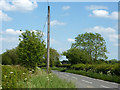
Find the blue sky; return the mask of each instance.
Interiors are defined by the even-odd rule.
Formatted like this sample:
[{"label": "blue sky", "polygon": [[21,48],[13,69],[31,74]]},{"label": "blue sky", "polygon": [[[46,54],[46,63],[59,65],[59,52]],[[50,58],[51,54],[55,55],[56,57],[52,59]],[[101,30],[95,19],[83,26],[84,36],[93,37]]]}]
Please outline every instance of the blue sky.
[{"label": "blue sky", "polygon": [[[118,58],[118,45],[119,47],[118,40],[118,3],[116,2],[102,2],[104,3],[96,2],[52,2],[48,4],[51,6],[51,19],[50,17],[51,23],[50,36],[51,40],[51,44],[50,46],[55,49],[60,53],[63,51],[68,50],[71,46],[72,43],[74,43],[74,38],[79,34],[81,34],[87,32],[91,32],[95,33],[95,32],[99,33],[103,36],[106,41],[107,49],[109,53],[107,54],[108,58],[109,59]],[[47,3],[45,2],[32,2],[28,0],[24,0],[25,2],[17,0],[18,2],[9,2],[11,3],[2,0],[1,2],[3,6],[1,11],[1,6],[0,9],[0,16],[2,16],[2,18],[0,18],[0,21],[2,21],[2,30],[1,28],[2,37],[0,37],[0,39],[2,42],[2,51],[0,51],[0,53],[2,53],[6,51],[6,49],[10,49],[15,47],[18,45],[19,41],[18,39],[20,34],[19,30],[24,30],[22,31],[29,30],[40,30],[44,32],[44,38],[46,41],[47,31],[47,26],[43,29],[45,22],[46,24],[47,10]]]}]

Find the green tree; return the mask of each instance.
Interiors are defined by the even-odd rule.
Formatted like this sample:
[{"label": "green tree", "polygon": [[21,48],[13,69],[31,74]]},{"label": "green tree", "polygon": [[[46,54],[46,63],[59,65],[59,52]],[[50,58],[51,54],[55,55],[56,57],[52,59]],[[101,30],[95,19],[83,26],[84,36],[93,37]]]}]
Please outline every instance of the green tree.
[{"label": "green tree", "polygon": [[19,63],[18,61],[17,48],[13,48],[15,49],[8,50],[2,54],[2,64],[5,65],[13,65],[11,64],[15,65]]},{"label": "green tree", "polygon": [[68,50],[66,51],[68,52],[63,52],[63,55],[66,56],[66,57],[71,64],[75,64],[82,63],[87,64],[85,63],[90,63],[91,59],[90,61],[91,57],[89,54],[89,52],[88,54],[85,50],[81,50],[77,48],[72,48]]},{"label": "green tree", "polygon": [[[50,48],[50,66],[52,67],[57,65],[60,64],[59,58],[60,56],[58,52],[56,52],[58,51],[52,48]],[[45,58],[47,62],[47,51],[46,49],[46,53]]]},{"label": "green tree", "polygon": [[112,59],[108,61],[110,62],[109,63],[113,64],[118,63],[118,60],[116,59]]},{"label": "green tree", "polygon": [[79,34],[75,39],[75,43],[72,44],[72,48],[79,48],[81,50],[86,50],[88,53],[89,51],[89,53],[92,57],[94,61],[95,61],[102,58],[103,60],[104,58],[107,59],[106,52],[107,54],[106,43],[104,39],[101,35],[97,33],[93,34],[94,33],[87,33],[87,32],[84,34],[79,35],[81,34]]},{"label": "green tree", "polygon": [[43,33],[41,31],[37,31],[33,32],[35,31],[29,31],[27,30],[24,32],[19,36],[20,38],[19,37],[20,42],[18,47],[19,51],[18,52],[19,58],[21,65],[22,65],[28,68],[29,69],[36,69],[36,67],[38,64],[39,63],[43,61],[44,60],[43,56],[44,58],[45,48],[45,43],[43,39]]}]

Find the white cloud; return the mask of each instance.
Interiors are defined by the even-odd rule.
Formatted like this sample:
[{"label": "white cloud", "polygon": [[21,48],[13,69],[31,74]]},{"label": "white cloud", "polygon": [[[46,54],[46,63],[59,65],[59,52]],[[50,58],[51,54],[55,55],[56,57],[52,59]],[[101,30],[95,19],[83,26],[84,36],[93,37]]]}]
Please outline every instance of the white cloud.
[{"label": "white cloud", "polygon": [[0,41],[6,40],[5,39],[5,38],[0,37]]},{"label": "white cloud", "polygon": [[105,10],[93,10],[93,12],[92,12],[95,16],[100,17],[108,17],[109,15],[109,13]]},{"label": "white cloud", "polygon": [[108,9],[108,7],[104,6],[91,5],[90,6],[86,6],[86,9],[91,10],[104,9]]},{"label": "white cloud", "polygon": [[97,17],[106,18],[114,19],[118,19],[118,12],[115,11],[110,14],[108,11],[104,10],[94,10],[91,12],[93,13],[88,16],[93,16]]},{"label": "white cloud", "polygon": [[51,26],[63,25],[67,24],[66,23],[55,20],[54,20],[50,22]]},{"label": "white cloud", "polygon": [[76,40],[71,38],[70,38],[66,39],[69,41],[67,42],[74,42]]},{"label": "white cloud", "polygon": [[0,41],[9,42],[19,42],[19,37],[2,37],[1,36]]},{"label": "white cloud", "polygon": [[6,14],[1,11],[3,10],[0,10],[0,21],[9,21],[13,19],[11,18]]},{"label": "white cloud", "polygon": [[110,27],[104,28],[106,27],[96,26],[95,27],[87,29],[88,32],[92,32],[99,33],[102,35],[104,35],[104,37],[108,38],[110,42],[117,43],[118,41],[118,35],[120,38],[120,35],[117,34],[116,30]]},{"label": "white cloud", "polygon": [[7,34],[16,35],[20,35],[23,31],[11,29],[6,29],[5,33]]},{"label": "white cloud", "polygon": [[110,27],[104,28],[106,27],[96,26],[94,27],[89,29],[89,30],[94,32],[101,33],[112,34],[116,32],[116,30]]},{"label": "white cloud", "polygon": [[38,6],[36,1],[33,2],[29,0],[13,0],[10,2],[9,2],[6,0],[0,0],[0,21],[8,21],[12,20],[11,17],[10,17],[6,14],[1,11],[20,11],[24,12],[27,11],[31,11],[37,7]]},{"label": "white cloud", "polygon": [[70,9],[70,6],[64,6],[63,5],[62,10],[66,10]]},{"label": "white cloud", "polygon": [[0,9],[6,11],[30,11],[34,9],[38,6],[35,0],[34,2],[33,2],[29,0],[13,0],[11,3],[11,4],[5,0],[1,0],[0,3]]}]

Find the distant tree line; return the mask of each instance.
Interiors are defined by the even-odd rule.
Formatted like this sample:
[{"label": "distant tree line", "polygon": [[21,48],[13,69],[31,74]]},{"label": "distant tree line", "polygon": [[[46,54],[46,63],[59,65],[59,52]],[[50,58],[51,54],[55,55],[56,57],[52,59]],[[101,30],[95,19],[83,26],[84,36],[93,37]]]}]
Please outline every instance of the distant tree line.
[{"label": "distant tree line", "polygon": [[[65,57],[69,60],[68,61],[64,60],[63,62],[60,62],[59,57],[60,59],[60,54],[55,49],[51,48],[50,49],[50,65],[51,67],[58,66],[61,64],[59,63],[68,64],[77,64],[81,63],[85,64],[89,63],[87,64],[99,63],[97,64],[104,63],[108,63],[115,64],[113,63],[118,63],[120,62],[115,59],[110,60],[106,60],[107,58],[106,53],[108,52],[106,48],[106,43],[104,39],[100,34],[96,33],[87,33],[83,34],[79,34],[75,39],[75,42],[73,43],[72,44],[70,49],[62,53],[62,55],[67,56]],[[8,50],[2,54],[1,53],[2,59],[2,64],[5,65],[22,65],[28,68],[33,68],[34,70],[36,66],[45,67],[47,63],[47,51],[45,42],[43,38],[43,33],[40,31],[35,31],[37,32],[31,31],[26,30],[26,31],[22,33],[19,37],[20,42],[18,46],[16,48],[9,50]]]}]

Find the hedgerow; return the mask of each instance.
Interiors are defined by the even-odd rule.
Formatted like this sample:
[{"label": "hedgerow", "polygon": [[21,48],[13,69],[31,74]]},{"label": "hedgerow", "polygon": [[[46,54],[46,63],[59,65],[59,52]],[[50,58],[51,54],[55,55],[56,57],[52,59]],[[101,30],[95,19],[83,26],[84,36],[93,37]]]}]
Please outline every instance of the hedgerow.
[{"label": "hedgerow", "polygon": [[120,68],[120,63],[118,64],[107,64],[103,63],[105,64],[76,64],[71,66],[70,68],[75,70],[79,70],[90,71],[97,73],[109,74],[114,75],[118,75],[119,77],[120,73],[120,69],[119,66]]}]

